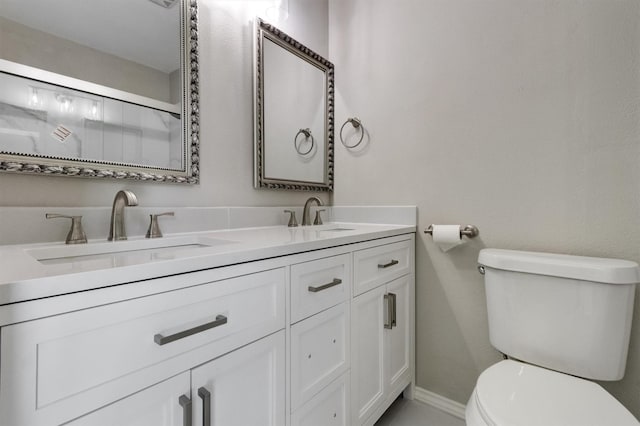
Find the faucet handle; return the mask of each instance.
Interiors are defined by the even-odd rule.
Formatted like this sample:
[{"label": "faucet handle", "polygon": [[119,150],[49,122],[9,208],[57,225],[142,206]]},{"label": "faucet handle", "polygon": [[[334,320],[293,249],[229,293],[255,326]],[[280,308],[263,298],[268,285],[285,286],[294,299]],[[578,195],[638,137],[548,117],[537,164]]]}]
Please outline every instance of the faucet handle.
[{"label": "faucet handle", "polygon": [[290,213],[290,219],[289,217],[288,227],[297,227],[298,225],[297,220],[295,215],[295,211],[291,210],[284,210],[285,213]]},{"label": "faucet handle", "polygon": [[322,225],[323,223],[321,216],[321,212],[323,212],[327,210],[325,209],[320,209],[316,210],[316,213],[313,225]]},{"label": "faucet handle", "polygon": [[46,219],[60,218],[64,218],[71,219],[72,221],[70,230],[66,237],[65,244],[78,244],[87,243],[87,239],[81,223],[82,216],[70,216],[54,213],[46,213],[45,216]]},{"label": "faucet handle", "polygon": [[173,216],[176,214],[173,212],[165,212],[157,214],[150,214],[150,224],[146,234],[146,238],[158,238],[163,237],[159,227],[157,219],[160,216]]}]

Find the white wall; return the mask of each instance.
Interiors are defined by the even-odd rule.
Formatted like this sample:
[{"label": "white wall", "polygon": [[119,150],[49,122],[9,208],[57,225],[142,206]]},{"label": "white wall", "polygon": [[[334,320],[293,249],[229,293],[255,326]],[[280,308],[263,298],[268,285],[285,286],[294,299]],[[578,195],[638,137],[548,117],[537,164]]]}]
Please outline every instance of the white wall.
[{"label": "white wall", "polygon": [[[489,344],[483,282],[476,270],[477,252],[484,247],[523,249],[623,258],[640,261],[640,3],[636,0],[557,1],[553,0],[330,0],[330,57],[336,65],[337,102],[336,128],[352,115],[361,118],[370,137],[363,149],[351,153],[337,143],[335,204],[418,204],[420,230],[432,223],[471,223],[480,227],[480,238],[444,254],[433,245],[430,237],[421,233],[417,240],[417,385],[465,404],[481,371],[501,358]],[[640,417],[640,308],[636,310],[627,374],[623,381],[605,387]]]},{"label": "white wall", "polygon": [[[311,193],[267,190],[254,190],[253,185],[253,126],[252,81],[253,17],[264,10],[266,2],[262,0],[200,0],[200,4],[201,148],[201,184],[192,186],[74,178],[0,174],[0,206],[84,206],[110,206],[116,191],[127,187],[135,192],[141,205],[150,206],[260,206],[301,205]],[[328,51],[327,23],[328,19],[327,0],[290,0],[288,21],[273,23],[322,55]],[[329,197],[323,193],[320,197],[327,201]]]}]

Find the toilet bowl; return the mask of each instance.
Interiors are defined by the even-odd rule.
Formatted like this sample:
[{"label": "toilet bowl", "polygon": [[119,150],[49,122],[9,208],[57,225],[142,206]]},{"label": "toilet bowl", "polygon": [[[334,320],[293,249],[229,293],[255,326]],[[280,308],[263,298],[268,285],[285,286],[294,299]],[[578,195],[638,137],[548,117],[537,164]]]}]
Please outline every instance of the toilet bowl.
[{"label": "toilet bowl", "polygon": [[513,360],[504,360],[490,367],[481,374],[466,408],[466,426],[636,426],[640,424],[630,412],[603,388],[594,382]]},{"label": "toilet bowl", "polygon": [[466,409],[465,417],[468,426],[623,426],[640,424],[625,407],[593,380],[614,381],[623,378],[626,365],[636,284],[640,281],[640,269],[637,263],[624,260],[495,249],[482,249],[478,259],[480,272],[484,274],[490,342],[495,348],[510,358],[488,368],[480,375]]}]

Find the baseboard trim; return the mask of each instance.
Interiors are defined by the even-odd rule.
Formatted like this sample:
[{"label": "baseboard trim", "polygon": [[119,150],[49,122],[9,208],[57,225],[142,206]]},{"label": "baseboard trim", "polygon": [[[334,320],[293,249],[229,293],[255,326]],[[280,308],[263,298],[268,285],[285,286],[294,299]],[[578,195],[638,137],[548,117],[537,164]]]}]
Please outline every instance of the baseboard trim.
[{"label": "baseboard trim", "polygon": [[422,402],[456,417],[463,419],[465,418],[465,405],[447,398],[435,393],[416,386],[414,396],[415,400]]}]

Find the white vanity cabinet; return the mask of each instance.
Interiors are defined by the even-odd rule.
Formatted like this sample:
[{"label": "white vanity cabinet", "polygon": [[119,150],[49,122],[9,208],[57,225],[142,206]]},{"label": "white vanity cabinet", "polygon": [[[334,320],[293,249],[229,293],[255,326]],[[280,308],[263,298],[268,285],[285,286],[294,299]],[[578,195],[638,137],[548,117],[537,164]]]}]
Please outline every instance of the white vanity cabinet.
[{"label": "white vanity cabinet", "polygon": [[[161,280],[186,281],[197,285],[182,289],[6,326],[0,331],[0,410],[4,425],[47,425],[64,423],[167,379],[285,327],[285,269],[281,268],[215,282],[207,282],[212,272],[206,271],[158,279],[148,285],[162,285]],[[184,392],[181,388],[172,396],[176,402]]]},{"label": "white vanity cabinet", "polygon": [[393,398],[414,381],[413,359],[414,237],[412,232],[284,255],[75,293],[0,306],[0,425],[5,426],[70,424],[76,426],[128,425],[255,426],[343,426],[375,422]]},{"label": "white vanity cabinet", "polygon": [[352,318],[351,375],[352,395],[351,425],[372,425],[400,393],[412,382],[414,374],[414,301],[413,240],[401,242],[367,249],[354,253],[355,272],[354,289],[362,291],[351,300]]}]

